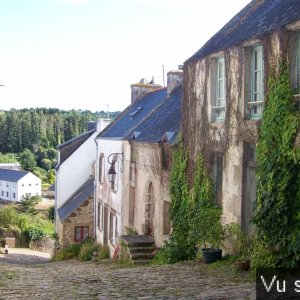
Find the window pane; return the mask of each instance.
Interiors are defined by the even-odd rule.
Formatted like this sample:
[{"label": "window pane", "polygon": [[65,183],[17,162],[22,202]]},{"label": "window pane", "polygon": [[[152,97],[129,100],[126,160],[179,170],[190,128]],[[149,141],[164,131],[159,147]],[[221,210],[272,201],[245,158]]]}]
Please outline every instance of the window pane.
[{"label": "window pane", "polygon": [[83,239],[87,238],[89,234],[89,228],[87,227],[83,227]]}]

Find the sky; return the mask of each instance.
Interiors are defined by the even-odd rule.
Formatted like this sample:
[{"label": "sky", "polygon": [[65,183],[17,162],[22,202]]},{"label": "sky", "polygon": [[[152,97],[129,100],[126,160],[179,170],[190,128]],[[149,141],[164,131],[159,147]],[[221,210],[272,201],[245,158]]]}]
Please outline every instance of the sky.
[{"label": "sky", "polygon": [[175,69],[191,56],[214,34],[220,29],[251,0],[0,0],[0,85],[0,106],[2,110],[43,107],[67,110],[76,109],[95,111],[123,111],[130,103],[130,85],[146,78],[149,82],[154,75],[155,83],[163,84],[163,68],[167,72]]}]

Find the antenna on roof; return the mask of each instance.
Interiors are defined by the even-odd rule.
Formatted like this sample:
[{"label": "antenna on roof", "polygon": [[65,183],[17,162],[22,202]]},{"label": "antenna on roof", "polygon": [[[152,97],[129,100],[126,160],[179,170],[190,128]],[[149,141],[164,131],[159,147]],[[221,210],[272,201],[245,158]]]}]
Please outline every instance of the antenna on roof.
[{"label": "antenna on roof", "polygon": [[109,119],[109,106],[110,105],[106,104],[107,108],[107,119]]},{"label": "antenna on roof", "polygon": [[163,75],[163,85],[165,88],[165,78],[164,65],[162,65]]}]

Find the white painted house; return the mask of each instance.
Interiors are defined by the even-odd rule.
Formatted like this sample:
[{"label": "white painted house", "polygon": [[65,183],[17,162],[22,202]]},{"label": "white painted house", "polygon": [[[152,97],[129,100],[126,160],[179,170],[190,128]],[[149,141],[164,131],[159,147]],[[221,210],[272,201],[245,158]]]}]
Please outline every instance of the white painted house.
[{"label": "white painted house", "polygon": [[[129,141],[140,133],[133,131],[155,108],[161,104],[166,94],[166,88],[162,88],[160,85],[152,84],[148,84],[143,81],[131,86],[132,96],[131,105],[126,109],[104,130],[96,137],[97,147],[97,157],[95,183],[95,230],[97,242],[109,247],[111,256],[115,254],[119,236],[126,233],[124,218],[124,203],[125,192],[129,189],[125,186],[129,184],[129,174],[134,175],[130,172],[131,162],[131,146]],[[109,178],[109,173],[115,175],[113,182]]]},{"label": "white painted house", "polygon": [[26,197],[41,196],[41,180],[36,176],[30,172],[26,171],[13,170],[9,169],[0,169],[0,199],[17,202],[17,201],[21,201]]},{"label": "white painted house", "polygon": [[58,235],[60,244],[66,246],[79,241],[88,236],[94,236],[93,224],[94,220],[93,213],[94,178],[96,153],[96,148],[95,137],[112,121],[109,119],[100,119],[96,122],[89,123],[88,131],[58,146],[58,161],[56,169],[55,196],[55,217],[56,231]]}]

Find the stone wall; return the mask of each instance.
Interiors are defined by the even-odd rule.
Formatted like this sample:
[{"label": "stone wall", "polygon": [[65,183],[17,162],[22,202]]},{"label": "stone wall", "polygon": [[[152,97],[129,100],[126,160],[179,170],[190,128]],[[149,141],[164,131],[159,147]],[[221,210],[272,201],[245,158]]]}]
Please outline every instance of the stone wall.
[{"label": "stone wall", "polygon": [[62,223],[59,221],[59,232],[58,230],[59,238],[59,243],[61,247],[66,247],[70,245],[75,243],[75,226],[89,226],[89,236],[94,238],[94,209],[93,204],[94,198],[91,196],[83,202],[81,206],[71,213],[69,217],[65,219]]},{"label": "stone wall", "polygon": [[48,237],[47,237],[40,240],[32,240],[29,244],[29,248],[33,250],[49,253],[52,257],[54,254],[56,246],[56,242],[55,240]]}]

